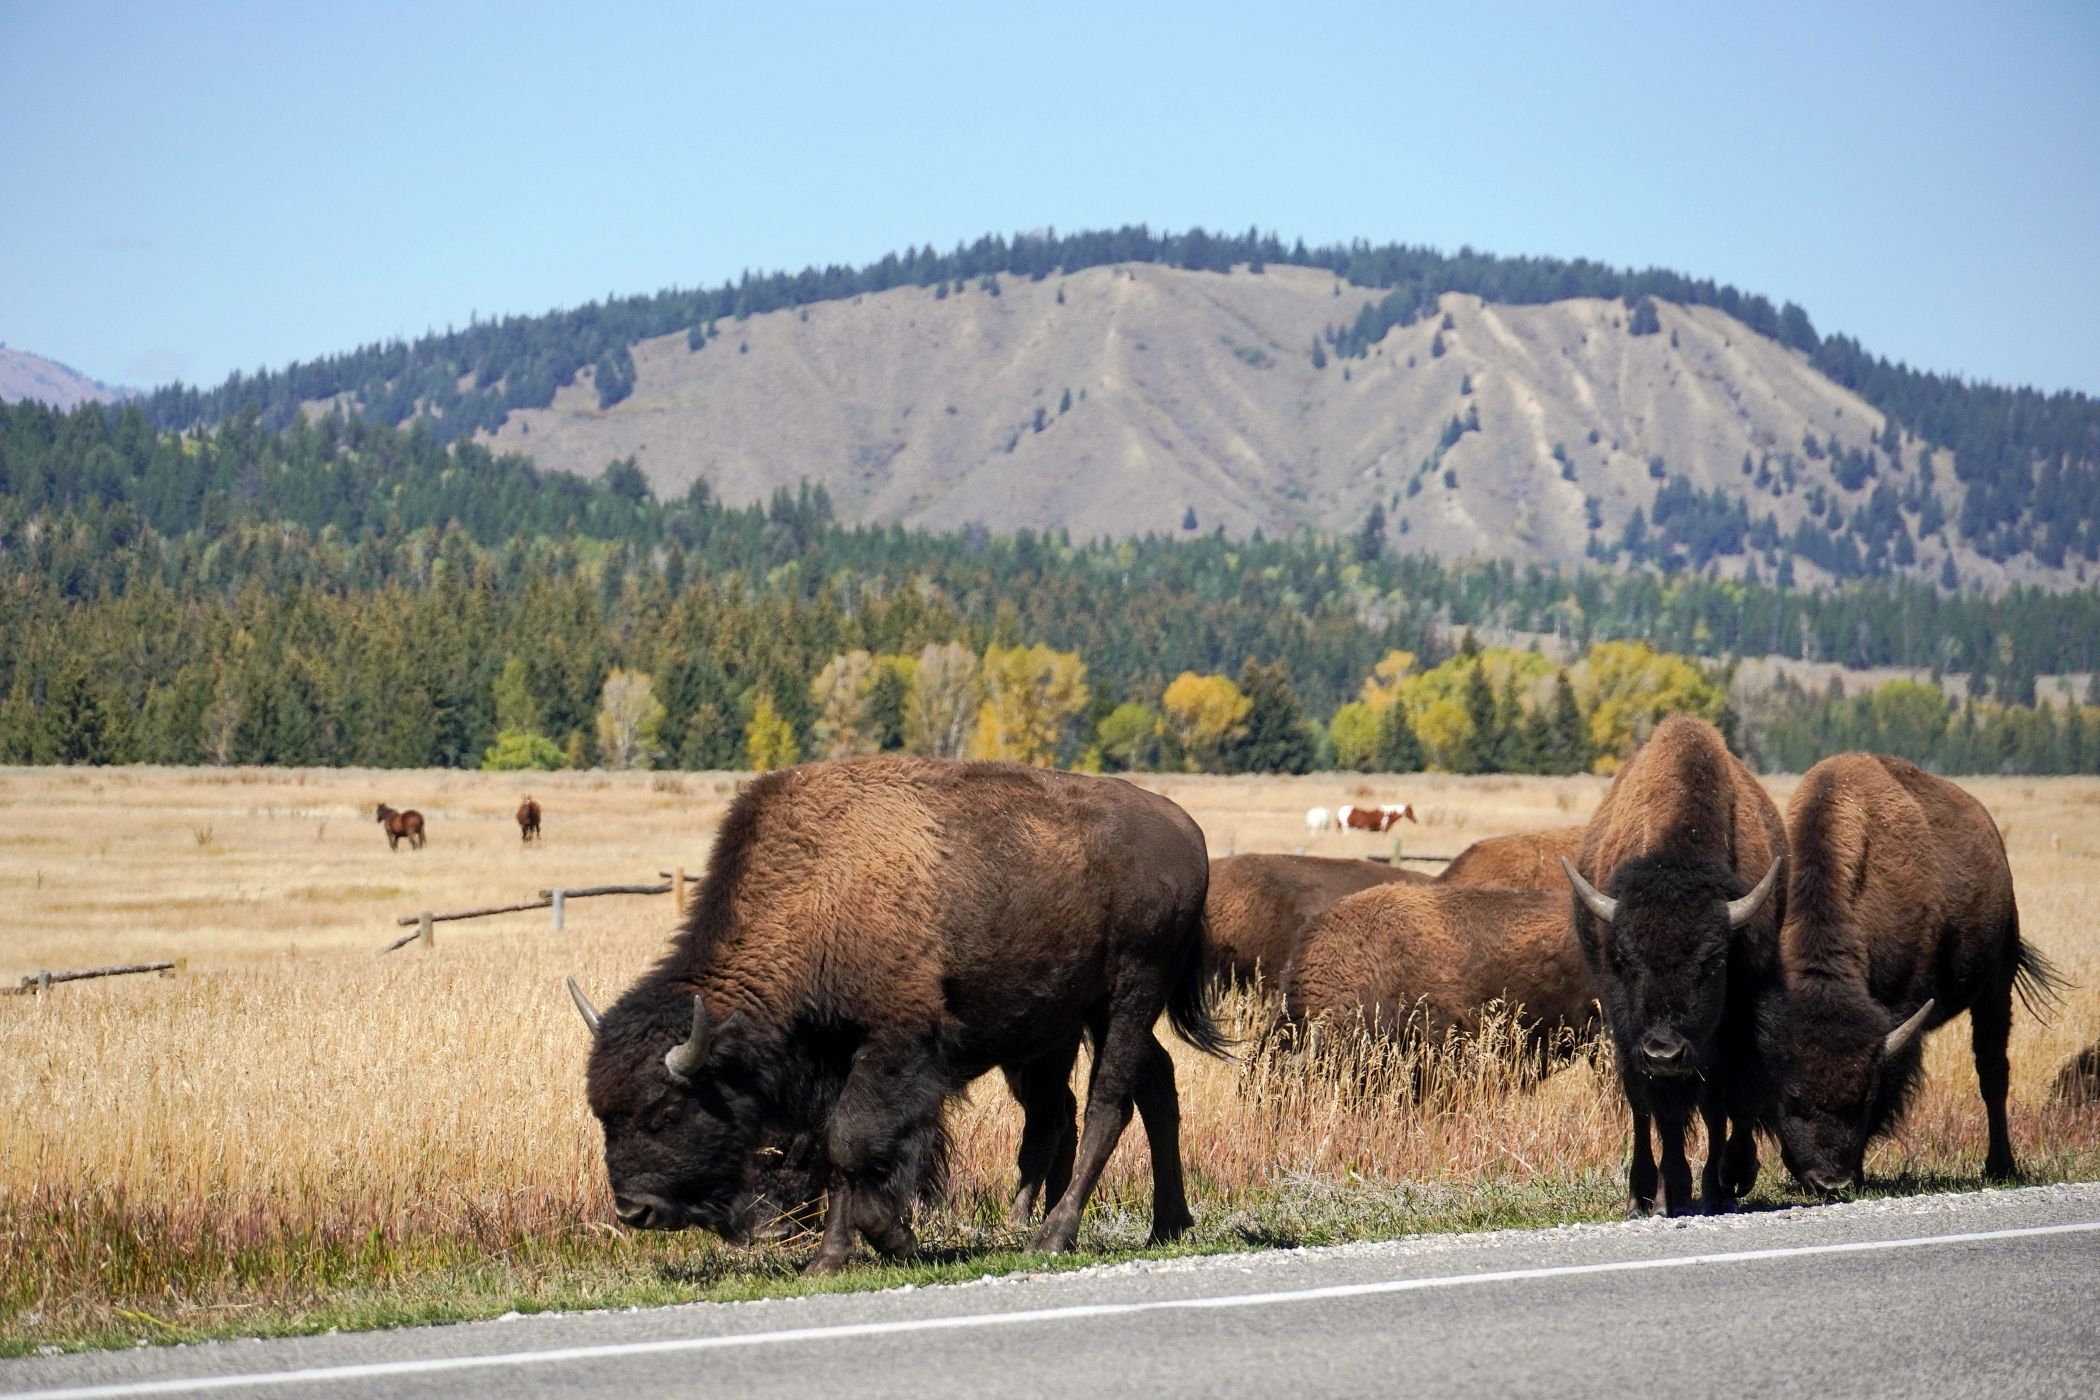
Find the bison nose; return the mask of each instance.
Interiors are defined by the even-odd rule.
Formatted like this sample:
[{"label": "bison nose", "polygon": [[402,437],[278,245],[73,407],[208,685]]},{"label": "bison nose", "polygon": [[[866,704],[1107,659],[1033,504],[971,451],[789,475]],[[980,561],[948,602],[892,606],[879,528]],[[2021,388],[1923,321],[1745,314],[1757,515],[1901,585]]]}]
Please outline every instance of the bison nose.
[{"label": "bison nose", "polygon": [[1682,1074],[1686,1068],[1686,1046],[1681,1039],[1652,1033],[1642,1038],[1637,1051],[1643,1069],[1649,1074],[1667,1076]]},{"label": "bison nose", "polygon": [[1804,1181],[1814,1191],[1827,1197],[1839,1196],[1849,1192],[1854,1183],[1853,1174],[1848,1171],[1812,1169],[1804,1173]]},{"label": "bison nose", "polygon": [[616,1195],[614,1202],[616,1215],[625,1226],[634,1229],[647,1229],[651,1227],[656,1213],[652,1204],[646,1200],[635,1200]]}]

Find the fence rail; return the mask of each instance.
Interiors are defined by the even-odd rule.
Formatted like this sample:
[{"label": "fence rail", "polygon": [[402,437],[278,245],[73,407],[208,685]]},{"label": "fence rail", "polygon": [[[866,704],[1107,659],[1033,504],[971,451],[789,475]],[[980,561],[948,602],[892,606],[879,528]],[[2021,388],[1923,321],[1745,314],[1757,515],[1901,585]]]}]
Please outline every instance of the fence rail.
[{"label": "fence rail", "polygon": [[424,911],[396,917],[396,926],[413,927],[413,931],[385,945],[380,951],[387,954],[419,940],[427,947],[434,943],[433,926],[438,923],[546,908],[552,910],[551,930],[561,933],[565,926],[565,906],[568,899],[620,895],[654,895],[673,893],[682,912],[687,885],[684,870],[664,872],[667,882],[662,884],[627,884],[541,890],[535,899],[505,904],[448,911]]},{"label": "fence rail", "polygon": [[147,963],[103,966],[89,969],[60,972],[43,971],[22,978],[15,987],[0,988],[0,995],[25,995],[44,990],[56,984],[81,980],[153,972],[172,972],[177,968],[174,961],[156,961]]}]

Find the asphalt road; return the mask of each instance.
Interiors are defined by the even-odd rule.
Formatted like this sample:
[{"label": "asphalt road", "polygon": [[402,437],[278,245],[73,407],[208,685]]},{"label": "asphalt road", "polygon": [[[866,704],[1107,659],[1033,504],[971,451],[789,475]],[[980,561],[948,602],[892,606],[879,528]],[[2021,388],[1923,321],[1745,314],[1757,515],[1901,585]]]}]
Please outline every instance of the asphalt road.
[{"label": "asphalt road", "polygon": [[527,1318],[439,1328],[28,1359],[0,1363],[0,1394],[76,1397],[181,1394],[308,1397],[587,1396],[632,1400],[653,1396],[1210,1396],[1214,1395],[1655,1396],[2064,1396],[2100,1394],[2100,1184],[1929,1197],[1676,1222],[1656,1220],[1131,1264],[882,1293]]}]

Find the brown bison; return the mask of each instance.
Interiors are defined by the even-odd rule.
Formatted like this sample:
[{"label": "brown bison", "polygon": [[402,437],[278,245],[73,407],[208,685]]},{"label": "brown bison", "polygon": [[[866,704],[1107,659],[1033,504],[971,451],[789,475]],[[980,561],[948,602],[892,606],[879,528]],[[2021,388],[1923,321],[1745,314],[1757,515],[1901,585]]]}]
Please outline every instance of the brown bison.
[{"label": "brown bison", "polygon": [[1424,883],[1428,877],[1374,861],[1289,854],[1247,853],[1212,860],[1206,909],[1209,971],[1219,980],[1252,984],[1260,977],[1272,987],[1279,985],[1294,942],[1311,921],[1341,897],[1385,883]]},{"label": "brown bison", "polygon": [[763,1211],[759,1149],[779,1140],[814,1144],[809,1160],[829,1193],[824,1233],[812,1270],[841,1268],[861,1235],[886,1255],[911,1250],[910,1204],[939,1180],[945,1103],[982,1072],[1002,1068],[1028,1104],[1043,1176],[1052,1176],[1070,1114],[1033,1089],[1066,1073],[1083,1033],[1095,1048],[1086,1111],[1070,1181],[1034,1236],[1035,1249],[1070,1249],[1086,1202],[1136,1103],[1152,1153],[1154,1238],[1172,1239],[1191,1223],[1182,1183],[1173,1064],[1152,1029],[1163,1010],[1182,1037],[1210,1052],[1224,1048],[1204,997],[1202,921],[1208,871],[1201,831],[1173,802],[1120,781],[1011,766],[883,755],[786,769],[757,778],[729,808],[686,923],[666,957],[600,1017],[571,985],[593,1033],[587,1097],[604,1130],[608,1172],[619,1219],[636,1228],[708,1227],[734,1240],[748,1234]]},{"label": "brown bison", "polygon": [[1581,1031],[1594,1025],[1594,1002],[1581,951],[1571,929],[1566,896],[1558,892],[1396,884],[1366,890],[1339,900],[1304,931],[1287,969],[1280,1029],[1293,1031],[1319,1024],[1359,1023],[1373,1034],[1417,1028],[1433,1045],[1452,1033],[1469,1037],[1479,1029],[1481,1011],[1494,1001],[1521,1008],[1520,1024],[1534,1049],[1561,1027]]},{"label": "brown bison", "polygon": [[517,809],[515,816],[521,832],[521,842],[528,843],[539,838],[541,834],[542,808],[532,796],[527,793]]},{"label": "brown bison", "polygon": [[1586,828],[1580,826],[1482,839],[1469,845],[1438,874],[1436,882],[1447,885],[1530,890],[1563,890],[1566,878],[1559,862],[1562,857],[1577,857]]},{"label": "brown bison", "polygon": [[2096,1041],[2069,1059],[2060,1068],[2051,1091],[2051,1101],[2065,1106],[2076,1107],[2100,1101],[2100,1041]]},{"label": "brown bison", "polygon": [[2007,1050],[2015,988],[2030,1008],[2055,996],[2056,980],[2046,961],[2021,939],[2011,876],[1998,829],[1983,806],[1960,788],[1901,759],[1850,752],[1819,762],[1805,775],[1787,809],[1791,869],[1780,947],[1781,1003],[1762,1025],[1780,1089],[1775,1124],[1784,1163],[1805,1189],[1832,1197],[1860,1183],[1866,1147],[1895,1124],[1920,1078],[1923,1035],[1967,1011],[1976,1070],[1988,1120],[1987,1178],[2004,1181],[2017,1175],[2006,1122]]},{"label": "brown bison", "polygon": [[1609,1025],[1633,1122],[1632,1197],[1639,1210],[1653,1208],[1658,1177],[1648,1128],[1652,1119],[1662,1141],[1662,1197],[1668,1214],[1684,1213],[1693,1201],[1683,1136],[1695,1107],[1706,1126],[1708,1149],[1702,1180],[1704,1210],[1728,1210],[1757,1178],[1755,1126],[1765,1119],[1772,1089],[1759,1057],[1756,1031],[1759,1003],[1772,994],[1784,895],[1780,880],[1787,836],[1775,806],[1709,723],[1677,714],[1659,724],[1646,744],[1620,769],[1586,830],[1578,862],[1561,862],[1575,890],[1575,929]]},{"label": "brown bison", "polygon": [[397,850],[401,839],[407,839],[412,849],[421,849],[425,842],[425,820],[419,811],[412,809],[398,811],[381,802],[376,809],[377,821],[384,829],[391,850]]}]

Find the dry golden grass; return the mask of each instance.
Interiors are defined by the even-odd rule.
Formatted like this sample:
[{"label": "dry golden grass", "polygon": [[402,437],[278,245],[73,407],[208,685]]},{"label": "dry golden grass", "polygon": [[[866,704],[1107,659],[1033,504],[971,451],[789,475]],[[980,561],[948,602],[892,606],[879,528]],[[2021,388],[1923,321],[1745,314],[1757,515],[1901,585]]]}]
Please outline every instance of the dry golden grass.
[{"label": "dry golden grass", "polygon": [[[730,1251],[702,1236],[635,1238],[611,1230],[597,1132],[580,1094],[585,1035],[560,987],[572,971],[605,1002],[658,954],[673,917],[668,897],[574,902],[559,936],[543,910],[439,926],[436,946],[379,955],[399,913],[517,900],[548,886],[638,881],[680,862],[696,872],[736,780],[727,776],[0,769],[0,883],[14,917],[0,943],[0,982],[39,970],[165,957],[184,960],[179,974],[74,984],[0,1003],[0,1344],[355,1323],[778,1286],[798,1253]],[[1387,1061],[1325,1076],[1202,1058],[1176,1045],[1198,1247],[1608,1215],[1621,1209],[1626,1127],[1607,1063],[1586,1055],[1530,1092],[1508,1093],[1509,1061],[1490,1048],[1443,1062],[1427,1102],[1413,1101],[1413,1069]],[[2034,1177],[2100,1176],[2100,1114],[2045,1105],[2054,1068],[2100,1027],[2100,942],[2084,918],[2100,882],[2100,781],[2013,779],[1972,783],[2007,830],[2027,935],[2078,985],[2051,1026],[2018,1016],[2012,1050],[2014,1144]],[[1478,836],[1582,821],[1603,790],[1598,779],[1372,779],[1153,779],[1203,823],[1215,852],[1304,846],[1303,810],[1355,799],[1410,799],[1424,820],[1402,834],[1407,849],[1448,855]],[[955,1110],[952,1198],[922,1224],[937,1270],[995,1268],[1025,1237],[1003,1219],[1019,1117],[994,1079]],[[1869,1168],[1900,1183],[1973,1183],[1984,1125],[1960,1028],[1929,1043],[1930,1082],[1899,1138],[1877,1149]],[[1132,1125],[1081,1240],[1090,1251],[1138,1247],[1149,1195],[1140,1129]],[[431,827],[425,851],[390,853],[369,809],[379,799],[422,809]],[[528,785],[547,809],[545,846],[522,849],[510,814]],[[1329,854],[1385,851],[1391,839],[1347,832],[1312,843]],[[1226,1010],[1250,1043],[1266,1011],[1243,998]],[[1786,1198],[1774,1162],[1759,1191]]]}]

